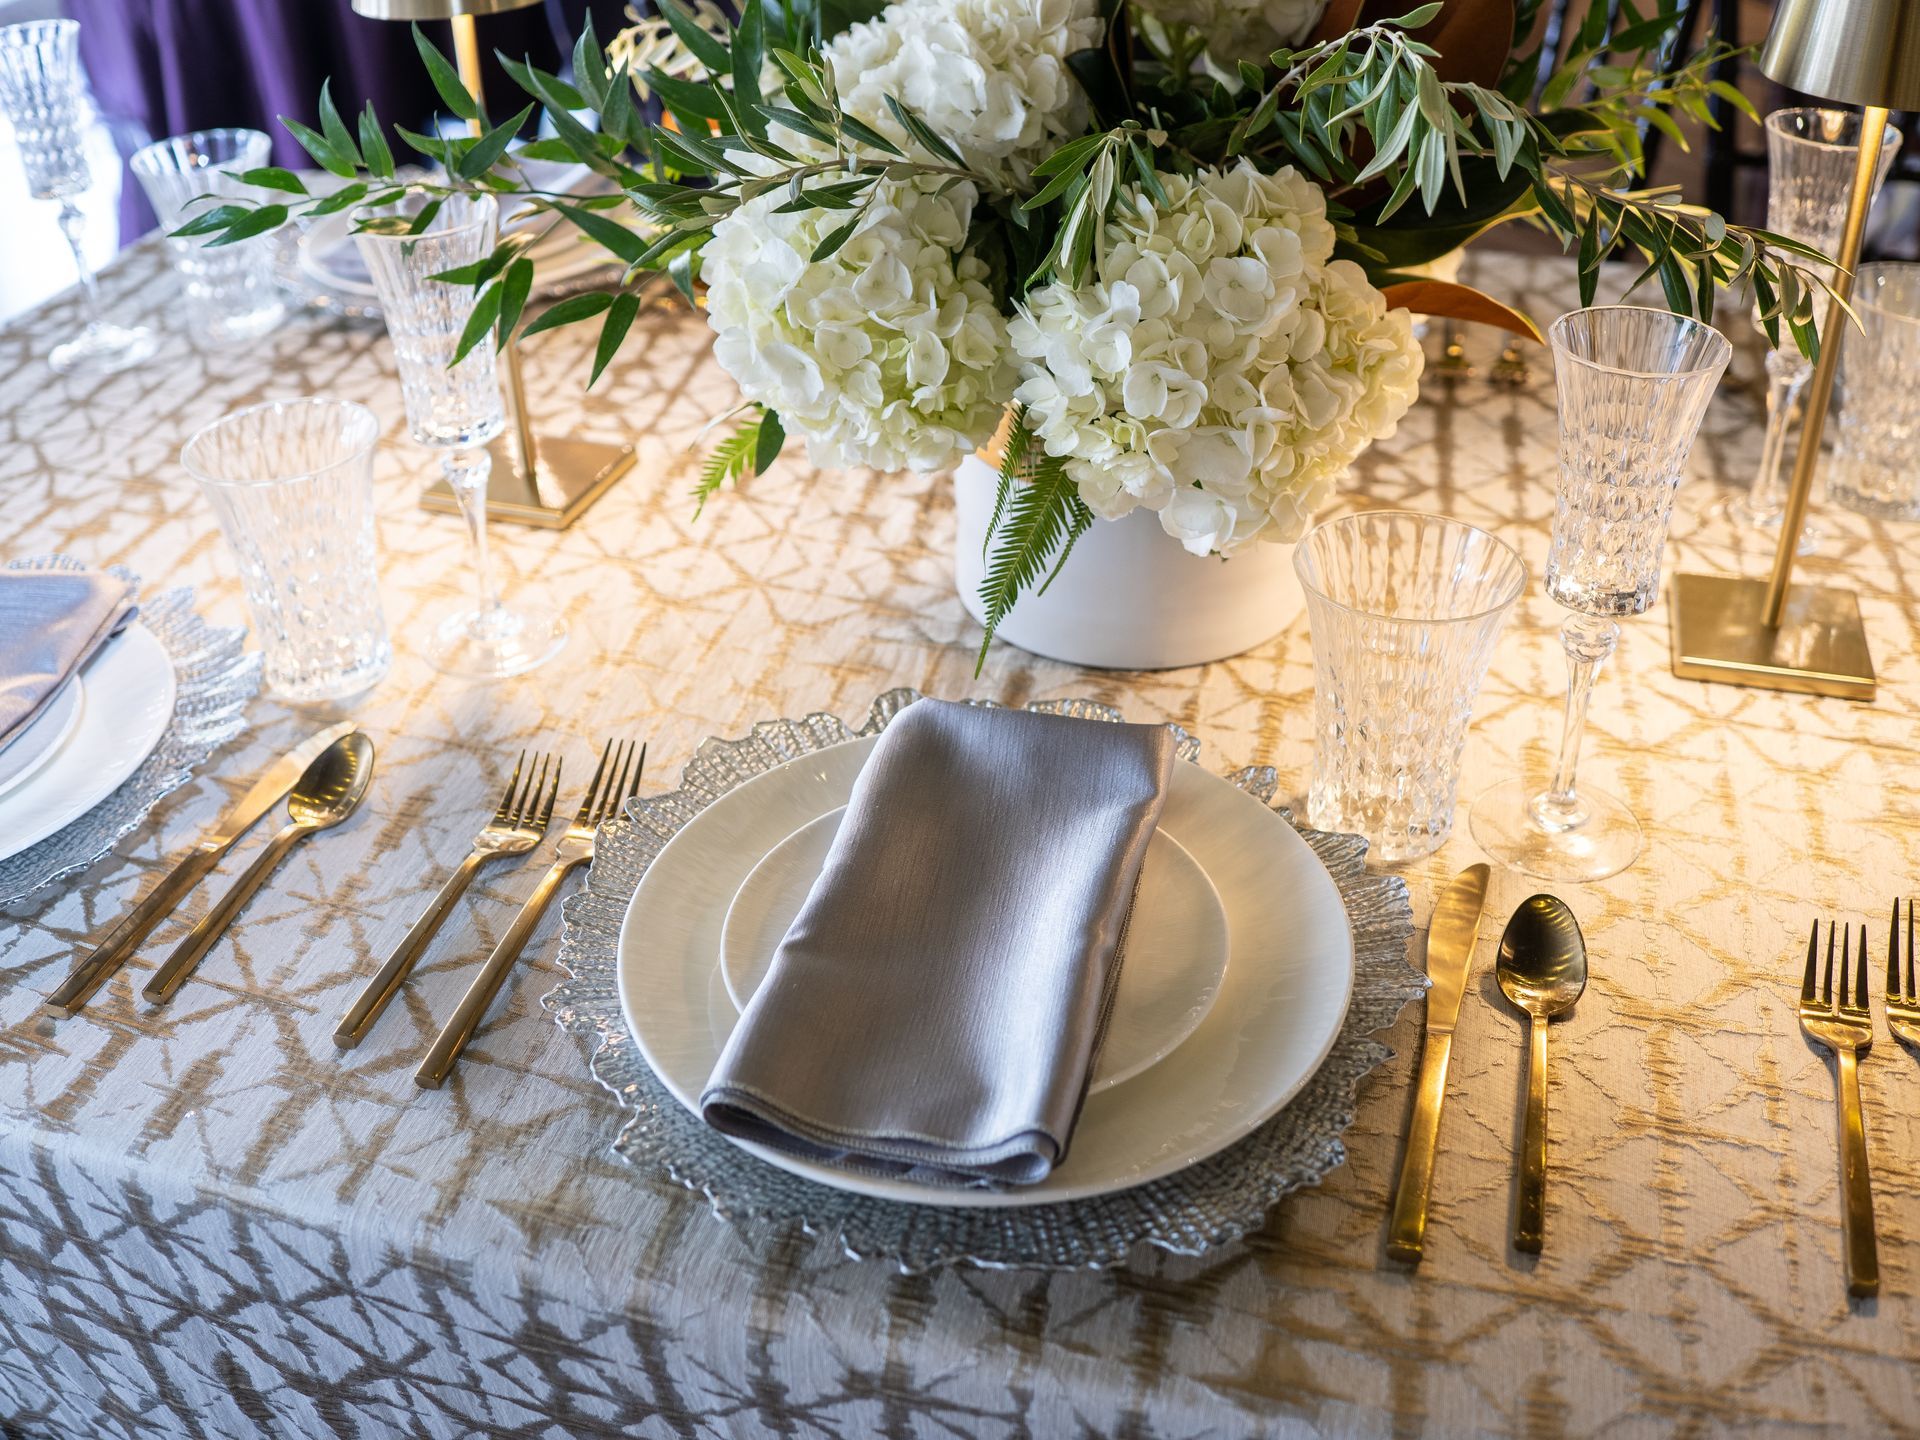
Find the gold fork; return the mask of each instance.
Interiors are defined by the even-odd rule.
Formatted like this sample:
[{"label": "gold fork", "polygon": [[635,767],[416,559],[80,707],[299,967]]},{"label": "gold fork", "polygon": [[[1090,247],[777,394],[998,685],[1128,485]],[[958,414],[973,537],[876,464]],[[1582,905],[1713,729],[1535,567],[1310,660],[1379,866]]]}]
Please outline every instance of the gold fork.
[{"label": "gold fork", "polygon": [[1874,1217],[1858,1076],[1859,1057],[1871,1047],[1872,1030],[1867,993],[1866,927],[1861,925],[1856,984],[1849,990],[1852,932],[1840,926],[1840,979],[1837,1001],[1834,982],[1836,927],[1829,921],[1823,986],[1816,990],[1816,970],[1820,923],[1816,919],[1811,933],[1798,1011],[1801,1028],[1810,1039],[1834,1051],[1837,1059],[1843,1195],[1843,1226],[1849,1294],[1857,1297],[1876,1296],[1879,1282]]},{"label": "gold fork", "polygon": [[619,814],[624,802],[636,792],[646,760],[646,745],[639,746],[637,759],[632,741],[618,746],[609,739],[581,806],[556,848],[555,859],[482,968],[416,1071],[415,1082],[423,1088],[440,1088],[482,1022],[498,990],[567,874],[578,866],[592,863],[598,826]]},{"label": "gold fork", "polygon": [[[560,778],[560,763],[548,754],[535,754],[531,768],[523,749],[496,812],[475,838],[468,856],[461,862],[376,975],[367,983],[336,1029],[333,1040],[342,1050],[359,1045],[396,994],[452,908],[482,866],[490,860],[525,854],[537,847],[550,824]],[[527,772],[527,784],[521,785],[522,771]]]},{"label": "gold fork", "polygon": [[1908,899],[1905,932],[1906,973],[1903,992],[1900,978],[1901,928],[1901,903],[1896,897],[1893,907],[1887,967],[1886,1012],[1890,1033],[1912,1045],[1920,1048],[1920,990],[1916,990],[1915,947],[1915,914],[1912,900]]}]

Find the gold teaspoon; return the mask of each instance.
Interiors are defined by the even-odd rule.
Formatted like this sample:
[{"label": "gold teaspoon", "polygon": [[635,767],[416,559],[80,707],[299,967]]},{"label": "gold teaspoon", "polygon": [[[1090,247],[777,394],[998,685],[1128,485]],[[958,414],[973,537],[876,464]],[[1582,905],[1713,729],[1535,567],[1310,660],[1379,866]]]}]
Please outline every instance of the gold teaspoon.
[{"label": "gold teaspoon", "polygon": [[1522,903],[1508,922],[1497,953],[1496,974],[1501,989],[1510,1001],[1529,1015],[1530,1051],[1518,1202],[1514,1211],[1512,1245],[1519,1252],[1539,1254],[1543,1245],[1546,1154],[1547,1050],[1548,1027],[1552,1018],[1570,1011],[1584,991],[1587,977],[1586,949],[1578,923],[1569,907],[1556,897],[1538,893]]},{"label": "gold teaspoon", "polygon": [[372,779],[375,751],[370,739],[356,731],[335,742],[307,767],[288,794],[289,823],[263,848],[246,871],[188,933],[145,985],[142,994],[149,1003],[164,1004],[188,977],[241,910],[297,843],[350,817],[364,796]]}]

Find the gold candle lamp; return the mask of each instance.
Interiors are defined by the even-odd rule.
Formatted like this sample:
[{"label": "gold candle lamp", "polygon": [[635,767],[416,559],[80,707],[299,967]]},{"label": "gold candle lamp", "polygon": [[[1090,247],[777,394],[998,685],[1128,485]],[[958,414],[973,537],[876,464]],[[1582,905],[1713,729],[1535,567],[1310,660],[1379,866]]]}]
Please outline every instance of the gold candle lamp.
[{"label": "gold candle lamp", "polygon": [[[527,409],[524,385],[515,345],[511,338],[498,357],[508,428],[489,446],[492,458],[487,505],[489,519],[549,529],[566,529],[635,461],[634,447],[567,437],[535,436]],[[458,72],[470,93],[484,105],[475,17],[525,8],[541,0],[351,0],[355,13],[383,21],[451,21]],[[458,514],[461,508],[443,478],[423,493],[422,505],[429,510]]]},{"label": "gold candle lamp", "polygon": [[1846,327],[1845,301],[1850,298],[1889,109],[1920,110],[1920,5],[1911,0],[1781,0],[1759,64],[1769,78],[1816,98],[1863,107],[1857,156],[1834,283],[1838,298],[1829,304],[1771,576],[1767,581],[1685,574],[1675,576],[1671,664],[1677,676],[1860,700],[1872,700],[1877,683],[1855,592],[1791,582]]}]

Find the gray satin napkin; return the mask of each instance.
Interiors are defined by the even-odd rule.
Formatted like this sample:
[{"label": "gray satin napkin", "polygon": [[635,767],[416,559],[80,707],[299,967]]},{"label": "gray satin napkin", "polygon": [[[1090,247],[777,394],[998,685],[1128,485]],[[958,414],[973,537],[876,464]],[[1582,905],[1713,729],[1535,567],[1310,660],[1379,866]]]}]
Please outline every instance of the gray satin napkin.
[{"label": "gray satin napkin", "polygon": [[1120,969],[1120,947],[1145,852],[1158,820],[1174,756],[1174,736],[1164,727],[1115,724],[922,699],[894,718],[862,770],[827,862],[724,1049],[701,1100],[705,1119],[724,1133],[817,1160],[888,1176],[945,1184],[1031,1183],[1044,1179],[1066,1155]]},{"label": "gray satin napkin", "polygon": [[131,621],[135,612],[126,581],[99,570],[0,570],[0,752],[20,737],[102,645]]}]

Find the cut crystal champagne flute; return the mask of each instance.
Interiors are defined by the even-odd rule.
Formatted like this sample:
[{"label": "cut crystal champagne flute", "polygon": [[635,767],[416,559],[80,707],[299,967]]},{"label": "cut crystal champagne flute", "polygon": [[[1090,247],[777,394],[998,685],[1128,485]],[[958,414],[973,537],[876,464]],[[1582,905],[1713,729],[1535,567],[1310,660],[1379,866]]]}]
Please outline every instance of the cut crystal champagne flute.
[{"label": "cut crystal champagne flute", "polygon": [[1532,875],[1574,882],[1602,879],[1631,865],[1643,846],[1639,826],[1628,806],[1608,794],[1575,784],[1591,689],[1620,636],[1615,617],[1643,614],[1656,600],[1672,504],[1695,436],[1732,351],[1728,340],[1709,325],[1661,310],[1615,305],[1572,312],[1551,326],[1559,420],[1559,479],[1545,587],[1549,597],[1574,612],[1561,629],[1570,677],[1559,756],[1546,790],[1524,780],[1509,781],[1479,796],[1470,815],[1472,834],[1489,856]]},{"label": "cut crystal champagne flute", "polygon": [[95,276],[84,248],[85,218],[76,201],[88,188],[91,178],[85,151],[87,113],[77,56],[78,22],[59,18],[0,26],[0,107],[12,124],[32,197],[60,202],[59,223],[73,253],[88,318],[84,332],[52,349],[48,361],[56,371],[117,371],[139,363],[153,353],[156,341],[149,329],[117,326],[105,321]]},{"label": "cut crystal champagne flute", "polygon": [[470,532],[478,587],[478,607],[459,609],[438,623],[428,643],[427,658],[442,671],[467,678],[498,679],[528,671],[555,655],[567,639],[564,621],[548,611],[501,602],[491,571],[486,528],[486,499],[491,466],[488,443],[504,430],[505,415],[490,336],[452,363],[478,296],[474,288],[435,277],[486,258],[495,246],[498,204],[490,195],[433,197],[416,190],[392,205],[356,212],[359,220],[430,217],[417,234],[360,232],[355,235],[378,295],[396,357],[410,430],[417,443],[439,450],[443,469]]},{"label": "cut crystal champagne flute", "polygon": [[[1768,146],[1768,228],[1831,254],[1839,246],[1854,170],[1861,120],[1857,112],[1817,107],[1796,107],[1771,112],[1765,122]],[[1781,345],[1769,349],[1764,360],[1767,376],[1767,426],[1760,463],[1748,492],[1732,501],[1728,511],[1743,524],[1768,527],[1780,524],[1787,501],[1785,461],[1789,434],[1813,366],[1783,332]],[[1897,128],[1886,128],[1875,179],[1876,191],[1885,178],[1902,139]],[[1804,528],[1798,550],[1803,554],[1813,549],[1818,534],[1810,524]],[[1816,324],[1825,307],[1816,305]]]}]

